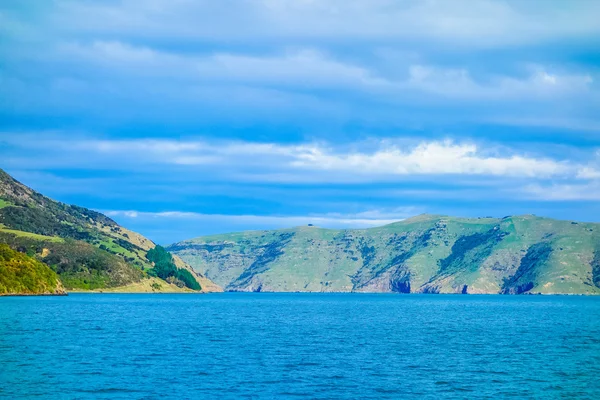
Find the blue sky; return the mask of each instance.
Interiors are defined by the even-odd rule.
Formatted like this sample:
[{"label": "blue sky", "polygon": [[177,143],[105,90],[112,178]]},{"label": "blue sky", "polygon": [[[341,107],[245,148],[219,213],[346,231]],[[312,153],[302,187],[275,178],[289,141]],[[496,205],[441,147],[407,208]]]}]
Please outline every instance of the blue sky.
[{"label": "blue sky", "polygon": [[312,223],[326,227],[373,227],[424,212],[468,216],[500,216],[529,213],[565,219],[600,221],[600,23],[600,1],[427,0],[249,0],[213,1],[170,0],[46,1],[3,0],[0,13],[0,166],[24,183],[56,199],[103,211],[124,225],[164,244],[205,234],[251,229],[278,228]]}]

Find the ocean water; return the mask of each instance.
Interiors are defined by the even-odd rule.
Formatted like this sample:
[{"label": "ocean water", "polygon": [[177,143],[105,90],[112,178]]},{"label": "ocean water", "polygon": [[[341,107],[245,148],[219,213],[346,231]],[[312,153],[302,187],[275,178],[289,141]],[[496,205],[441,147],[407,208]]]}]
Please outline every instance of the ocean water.
[{"label": "ocean water", "polygon": [[225,399],[229,398],[404,399],[522,398],[549,399],[600,399],[600,297],[341,294],[256,294],[230,293],[209,295],[73,294],[67,297],[20,297],[0,298],[0,398],[97,399]]}]

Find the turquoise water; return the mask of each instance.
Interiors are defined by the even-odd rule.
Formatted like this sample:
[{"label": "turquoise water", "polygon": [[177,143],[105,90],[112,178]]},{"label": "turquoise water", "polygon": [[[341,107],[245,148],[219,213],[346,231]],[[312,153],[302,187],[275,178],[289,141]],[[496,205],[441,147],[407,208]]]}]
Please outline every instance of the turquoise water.
[{"label": "turquoise water", "polygon": [[83,294],[64,297],[24,297],[0,298],[0,398],[96,399],[213,398],[405,398],[529,398],[600,399],[600,298],[590,297],[324,294],[251,294],[234,293],[209,295],[137,295]]}]

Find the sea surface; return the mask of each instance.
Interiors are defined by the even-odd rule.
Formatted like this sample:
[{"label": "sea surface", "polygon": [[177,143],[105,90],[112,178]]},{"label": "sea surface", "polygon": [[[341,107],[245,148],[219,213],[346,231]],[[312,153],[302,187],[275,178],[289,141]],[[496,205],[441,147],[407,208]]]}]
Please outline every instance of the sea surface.
[{"label": "sea surface", "polygon": [[262,398],[269,399],[302,398],[329,399],[462,399],[471,398],[600,399],[600,297],[353,294],[266,294],[229,293],[205,295],[72,294],[67,297],[0,297],[0,397],[10,399],[28,398],[53,399],[194,399]]}]

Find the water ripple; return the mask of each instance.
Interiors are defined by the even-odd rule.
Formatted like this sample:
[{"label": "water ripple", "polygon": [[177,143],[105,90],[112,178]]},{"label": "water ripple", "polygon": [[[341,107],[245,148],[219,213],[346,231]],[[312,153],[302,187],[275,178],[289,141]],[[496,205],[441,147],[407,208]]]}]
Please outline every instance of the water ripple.
[{"label": "water ripple", "polygon": [[0,298],[0,398],[157,399],[235,398],[396,399],[530,398],[552,399],[557,398],[600,399],[600,298],[555,296],[410,296],[339,294],[249,294],[237,293],[200,296],[172,295],[73,295],[66,297]]}]

